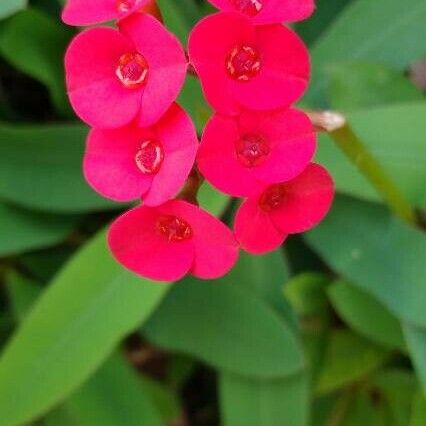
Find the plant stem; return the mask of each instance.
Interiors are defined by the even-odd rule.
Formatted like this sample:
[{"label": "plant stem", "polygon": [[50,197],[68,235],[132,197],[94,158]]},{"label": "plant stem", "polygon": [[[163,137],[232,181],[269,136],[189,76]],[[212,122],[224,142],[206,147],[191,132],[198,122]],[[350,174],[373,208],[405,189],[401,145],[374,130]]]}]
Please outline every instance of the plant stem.
[{"label": "plant stem", "polygon": [[415,211],[404,195],[394,183],[388,174],[365,146],[361,140],[350,126],[345,118],[342,114],[328,111],[322,112],[308,112],[308,114],[318,130],[327,132],[331,137],[340,149],[347,157],[369,181],[396,216],[409,224],[416,225],[417,221]]}]

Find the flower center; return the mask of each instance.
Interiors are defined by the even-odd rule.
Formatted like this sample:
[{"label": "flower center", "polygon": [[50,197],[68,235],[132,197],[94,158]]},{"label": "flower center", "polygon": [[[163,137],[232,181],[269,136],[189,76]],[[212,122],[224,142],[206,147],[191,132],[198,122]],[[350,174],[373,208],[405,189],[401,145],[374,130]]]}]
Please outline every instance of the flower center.
[{"label": "flower center", "polygon": [[179,242],[187,240],[191,238],[193,234],[191,226],[183,220],[175,216],[170,215],[164,216],[158,221],[158,228],[161,234],[162,234],[171,242]]},{"label": "flower center", "polygon": [[226,63],[226,69],[229,75],[233,78],[240,81],[248,81],[255,77],[259,72],[261,68],[261,62],[259,52],[254,48],[247,45],[240,45],[232,49],[227,58]]},{"label": "flower center", "polygon": [[148,140],[143,142],[142,142],[136,154],[135,159],[136,164],[140,171],[145,174],[154,174],[158,172],[161,166],[164,159],[164,152],[162,147],[160,143],[152,140]]},{"label": "flower center", "polygon": [[139,88],[145,84],[147,79],[148,75],[149,68],[148,63],[142,55],[138,53],[126,53],[120,57],[116,71],[116,75],[124,86],[131,89]]},{"label": "flower center", "polygon": [[259,207],[266,212],[269,212],[275,209],[279,208],[284,200],[286,193],[285,186],[282,184],[275,184],[266,189],[265,192],[261,196],[259,202]]},{"label": "flower center", "polygon": [[264,5],[264,0],[232,0],[233,5],[241,12],[245,13],[250,16],[254,16],[258,14],[262,9]]},{"label": "flower center", "polygon": [[128,12],[135,6],[136,0],[117,0],[117,8],[118,12],[122,13],[126,13]]},{"label": "flower center", "polygon": [[241,139],[237,141],[236,146],[236,153],[239,160],[244,167],[251,168],[260,165],[264,161],[268,155],[270,151],[269,145],[267,141],[261,136],[252,134],[248,134],[241,137]]}]

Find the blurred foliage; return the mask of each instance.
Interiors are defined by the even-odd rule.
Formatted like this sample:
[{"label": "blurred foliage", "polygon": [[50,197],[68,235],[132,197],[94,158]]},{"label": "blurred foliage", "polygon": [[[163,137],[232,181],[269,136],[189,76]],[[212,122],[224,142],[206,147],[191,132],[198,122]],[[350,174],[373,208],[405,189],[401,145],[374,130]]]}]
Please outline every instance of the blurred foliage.
[{"label": "blurred foliage", "polygon": [[[312,49],[313,83],[302,103],[305,108],[335,108],[345,113],[353,129],[419,214],[418,227],[407,225],[391,214],[366,177],[345,157],[327,134],[320,135],[317,159],[331,169],[339,193],[329,217],[316,229],[302,237],[291,237],[282,249],[261,258],[242,254],[236,268],[225,278],[210,284],[189,278],[172,286],[150,283],[127,272],[112,259],[106,247],[104,229],[115,214],[127,207],[101,199],[85,183],[80,169],[87,129],[72,115],[64,86],[63,56],[66,46],[78,29],[64,26],[59,17],[62,0],[2,0],[0,4],[0,345],[0,426],[33,424],[51,426],[139,426],[182,425],[207,426],[420,426],[426,425],[426,240],[423,230],[426,199],[426,107],[424,89],[411,79],[410,65],[426,59],[426,2],[422,0],[317,0],[317,10],[312,19],[294,26]],[[157,0],[167,25],[185,42],[192,24],[214,9],[202,0]],[[190,76],[178,101],[190,112],[200,133],[210,114],[197,80]],[[230,200],[204,183],[198,199],[209,211],[230,221]]]}]

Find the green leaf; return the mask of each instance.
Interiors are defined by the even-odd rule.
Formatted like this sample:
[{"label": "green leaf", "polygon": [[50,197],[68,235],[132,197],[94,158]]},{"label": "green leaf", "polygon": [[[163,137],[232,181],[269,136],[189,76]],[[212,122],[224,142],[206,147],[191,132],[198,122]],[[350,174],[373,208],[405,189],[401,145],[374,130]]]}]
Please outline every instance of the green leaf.
[{"label": "green leaf", "polygon": [[43,213],[32,212],[0,203],[0,256],[9,256],[36,249],[52,246],[64,240],[81,219],[79,216],[71,216],[55,215]]},{"label": "green leaf", "polygon": [[349,407],[347,414],[344,416],[344,420],[341,424],[345,426],[390,426],[386,424],[386,417],[383,408],[375,402],[370,394],[365,391],[359,391],[355,396]]},{"label": "green leaf", "polygon": [[[403,326],[404,334],[412,359],[415,368],[424,393],[426,396],[426,329],[423,327],[419,327],[409,323],[405,323]],[[420,294],[418,297],[421,298]]]},{"label": "green leaf", "polygon": [[411,415],[413,399],[417,388],[417,384],[414,375],[409,372],[404,370],[393,369],[391,370],[386,370],[381,372],[374,378],[373,383],[378,389],[381,395],[382,402],[385,406],[388,414],[388,419],[389,426],[408,426]]},{"label": "green leaf", "polygon": [[323,223],[311,232],[305,234],[305,238],[314,250],[335,270],[344,276],[353,284],[364,290],[384,304],[399,320],[403,319],[426,327],[426,312],[424,308],[425,292],[426,264],[420,253],[426,253],[426,237],[422,232],[398,221],[383,207],[370,203],[358,201],[347,197],[337,197],[330,213]]},{"label": "green leaf", "polygon": [[323,363],[316,387],[316,392],[320,394],[328,393],[336,390],[354,381],[360,380],[378,368],[384,361],[387,355],[386,351],[364,339],[346,330],[336,330],[330,336]]},{"label": "green leaf", "polygon": [[332,303],[335,309],[350,327],[357,332],[377,343],[386,347],[394,349],[405,349],[405,344],[400,324],[396,318],[389,312],[387,308],[373,298],[367,293],[343,281],[340,281],[333,284],[329,287],[327,292]]},{"label": "green leaf", "polygon": [[329,92],[328,90],[331,107],[339,110],[352,110],[378,106],[382,105],[424,100],[424,96],[420,90],[416,88],[412,82],[400,72],[386,66],[377,63],[369,62],[350,62],[346,63],[335,64],[326,69],[330,79]]},{"label": "green leaf", "polygon": [[318,107],[324,104],[324,90],[326,85],[325,70],[330,64],[348,61],[365,60],[370,60],[387,64],[401,70],[405,69],[408,65],[425,53],[423,44],[414,42],[412,40],[424,40],[426,36],[426,2],[422,0],[411,0],[408,4],[399,0],[357,0],[350,4],[316,42],[311,50],[314,73],[311,88],[306,98],[308,105]]},{"label": "green leaf", "polygon": [[47,126],[33,125],[26,125],[12,126],[0,123],[0,198],[11,202],[20,206],[48,211],[72,213],[117,208],[117,204],[102,198],[95,193],[84,180],[81,167],[84,151],[84,141],[88,130],[84,126],[76,125],[51,125]]},{"label": "green leaf", "polygon": [[5,0],[7,1],[2,1],[0,4],[0,19],[6,18],[7,17],[26,7],[27,5],[27,0]]},{"label": "green leaf", "polygon": [[70,115],[70,109],[66,94],[64,81],[63,58],[65,49],[73,34],[70,28],[61,25],[41,12],[32,9],[28,9],[19,13],[11,19],[3,30],[0,37],[0,54],[16,68],[44,84],[48,87],[52,100],[58,111],[66,115]]},{"label": "green leaf", "polygon": [[136,374],[118,352],[114,354],[83,387],[73,394],[66,402],[63,409],[67,411],[78,426],[91,426],[95,425],[110,426],[138,426],[142,424],[146,426],[160,426],[164,425],[158,409]]},{"label": "green leaf", "polygon": [[169,286],[153,283],[130,274],[114,261],[106,248],[105,233],[101,232],[69,262],[39,299],[19,329],[4,350],[0,360],[0,411],[2,415],[2,426],[10,426],[23,423],[41,414],[66,397],[88,378],[111,352],[120,339],[147,319],[169,288]]},{"label": "green leaf", "polygon": [[409,426],[424,426],[426,423],[426,398],[422,392],[417,392],[414,398],[413,405],[412,416],[410,421]]},{"label": "green leaf", "polygon": [[306,378],[299,374],[284,380],[256,380],[226,373],[221,373],[219,383],[222,420],[224,426],[280,426],[284,425],[293,426],[305,426],[308,420],[309,410],[309,389]]},{"label": "green leaf", "polygon": [[[426,191],[424,191],[424,183],[426,179],[426,145],[423,138],[426,133],[426,102],[405,104],[374,108],[348,113],[348,119],[350,124],[366,146],[369,151],[381,164],[395,183],[411,202],[418,206],[426,207]],[[347,194],[369,200],[376,201],[380,199],[375,190],[356,168],[338,148],[328,135],[322,134],[319,139],[317,161],[325,165],[333,175],[338,190]]]},{"label": "green leaf", "polygon": [[210,185],[206,182],[204,182],[201,187],[198,193],[197,197],[200,207],[201,207],[219,218],[223,214],[226,208],[230,201],[230,197],[216,190]]},{"label": "green leaf", "polygon": [[187,278],[173,287],[169,294],[144,327],[144,334],[155,344],[166,349],[192,355],[215,367],[228,371],[259,378],[285,377],[303,369],[303,358],[298,342],[285,321],[278,315],[276,311],[251,291],[245,290],[238,285],[232,284],[227,281],[205,282]]}]

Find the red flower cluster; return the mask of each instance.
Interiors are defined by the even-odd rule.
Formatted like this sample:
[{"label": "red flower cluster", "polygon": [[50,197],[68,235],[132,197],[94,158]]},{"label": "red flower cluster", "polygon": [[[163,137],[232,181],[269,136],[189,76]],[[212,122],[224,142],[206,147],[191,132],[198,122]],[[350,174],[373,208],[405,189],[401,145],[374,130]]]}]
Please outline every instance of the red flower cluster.
[{"label": "red flower cluster", "polygon": [[[311,162],[317,144],[314,129],[306,114],[291,107],[303,94],[308,84],[310,69],[308,51],[296,34],[278,22],[304,19],[313,12],[313,0],[209,0],[223,12],[206,17],[191,32],[188,50],[191,64],[199,76],[206,98],[216,112],[207,125],[199,147],[193,121],[175,102],[185,80],[188,64],[184,51],[178,40],[155,18],[143,11],[153,0],[68,0],[62,19],[70,25],[87,25],[117,19],[117,28],[97,27],[83,31],[70,43],[65,60],[67,87],[71,103],[78,116],[92,127],[88,137],[84,165],[85,178],[98,193],[117,201],[143,200],[143,205],[130,210],[114,222],[109,233],[109,245],[114,256],[127,268],[143,276],[160,281],[175,281],[190,273],[197,277],[207,279],[219,277],[229,271],[237,260],[239,245],[252,253],[263,253],[279,246],[288,234],[302,232],[317,224],[329,209],[333,196],[333,183],[327,171]],[[173,200],[186,182],[195,162],[198,150],[198,170],[215,187],[231,196],[247,197],[236,214],[235,235],[223,223],[197,206],[182,200]]]}]

